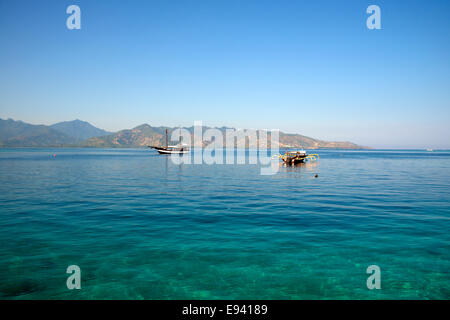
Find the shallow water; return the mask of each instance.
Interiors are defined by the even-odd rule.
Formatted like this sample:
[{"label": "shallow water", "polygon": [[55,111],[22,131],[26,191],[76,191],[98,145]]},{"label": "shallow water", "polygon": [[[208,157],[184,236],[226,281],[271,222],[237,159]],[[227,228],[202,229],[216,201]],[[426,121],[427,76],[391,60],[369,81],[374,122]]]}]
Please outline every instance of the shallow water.
[{"label": "shallow water", "polygon": [[[281,167],[279,173],[269,176],[260,175],[259,165],[178,165],[150,150],[136,149],[0,149],[0,297],[4,299],[351,299],[450,299],[450,152],[394,151],[319,151],[319,163],[291,168]],[[68,290],[66,268],[73,264],[80,266],[82,273],[82,290]],[[366,268],[374,264],[381,268],[381,290],[368,290]]]}]

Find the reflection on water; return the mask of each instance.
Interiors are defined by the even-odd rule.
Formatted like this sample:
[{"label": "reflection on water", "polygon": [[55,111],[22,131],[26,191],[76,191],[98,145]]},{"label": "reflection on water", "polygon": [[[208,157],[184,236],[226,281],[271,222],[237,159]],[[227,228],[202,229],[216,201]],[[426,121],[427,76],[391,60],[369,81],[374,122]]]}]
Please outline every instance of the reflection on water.
[{"label": "reflection on water", "polygon": [[290,164],[286,164],[282,162],[281,161],[279,165],[287,170],[298,171],[302,172],[300,171],[312,172],[317,171],[319,166],[319,162],[317,161],[309,161],[302,163]]}]

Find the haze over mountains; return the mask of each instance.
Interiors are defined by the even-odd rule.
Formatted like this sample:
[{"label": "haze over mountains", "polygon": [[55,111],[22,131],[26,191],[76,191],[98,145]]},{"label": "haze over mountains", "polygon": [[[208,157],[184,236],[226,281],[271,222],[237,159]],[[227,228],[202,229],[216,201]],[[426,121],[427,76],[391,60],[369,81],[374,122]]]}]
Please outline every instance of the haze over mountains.
[{"label": "haze over mountains", "polygon": [[49,127],[65,134],[66,135],[75,139],[78,141],[82,141],[93,137],[104,136],[112,133],[98,128],[94,126],[87,122],[83,121],[77,119],[77,120],[61,122],[52,125]]},{"label": "haze over mountains", "polygon": [[[10,119],[6,120],[0,119],[0,147],[97,147],[102,148],[141,147],[165,145],[165,130],[168,129],[170,138],[170,133],[179,128],[161,127],[153,127],[147,124],[140,125],[132,129],[127,129],[112,133],[98,128],[85,121],[77,120],[61,122],[49,126],[43,125],[34,125],[23,122]],[[331,148],[354,149],[364,149],[366,148],[350,142],[331,142],[315,139],[297,134],[289,134],[280,132],[280,147],[290,147],[310,149]],[[225,135],[226,127],[216,128]],[[185,128],[193,133],[193,127]],[[205,130],[210,127],[202,127]],[[207,141],[204,144],[212,143]]]},{"label": "haze over mountains", "polygon": [[11,119],[6,120],[0,119],[0,147],[37,147],[60,146],[69,146],[76,145],[80,142],[95,136],[109,134],[109,132],[97,128],[84,121],[76,120],[68,122],[62,122],[50,126],[42,125],[34,125],[19,121],[15,121]]}]

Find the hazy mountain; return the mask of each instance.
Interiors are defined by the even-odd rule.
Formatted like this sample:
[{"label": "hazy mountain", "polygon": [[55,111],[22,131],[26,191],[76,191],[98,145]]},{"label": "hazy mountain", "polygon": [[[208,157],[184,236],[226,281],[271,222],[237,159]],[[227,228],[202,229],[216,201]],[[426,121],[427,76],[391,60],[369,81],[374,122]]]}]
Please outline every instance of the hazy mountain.
[{"label": "hazy mountain", "polygon": [[151,127],[147,123],[131,129],[121,130],[122,131],[105,136],[91,138],[80,143],[81,146],[92,147],[139,147],[151,145],[161,145],[165,139],[165,128],[162,127],[158,128]]},{"label": "hazy mountain", "polygon": [[[90,147],[134,147],[161,146],[165,145],[165,130],[168,129],[169,135],[169,141],[172,131],[178,130],[178,128],[160,127],[153,127],[147,124],[144,124],[132,129],[119,131],[119,132],[106,136],[92,138],[82,142],[80,145]],[[289,134],[280,132],[280,147],[287,147],[311,149],[326,148],[359,149],[363,149],[368,148],[349,142],[331,142],[315,139],[297,134]],[[225,133],[228,128],[222,127],[216,129],[222,132],[224,139],[222,145],[226,147],[233,147],[237,145],[226,145]],[[255,144],[245,143],[246,147],[257,147],[257,140]],[[204,140],[202,144],[204,146],[213,142]],[[193,127],[185,128],[192,133],[194,129]],[[244,145],[243,141],[239,140],[240,145]],[[204,131],[210,127],[203,127]],[[190,145],[194,145],[193,140]],[[169,144],[177,142],[169,142]]]},{"label": "hazy mountain", "polygon": [[311,149],[329,148],[332,149],[370,149],[367,147],[361,146],[353,143],[345,141],[341,142],[326,141],[315,139],[305,136],[298,134],[289,134],[280,132],[280,147],[289,147]]},{"label": "hazy mountain", "polygon": [[[153,127],[147,124],[141,125],[132,129],[121,130],[115,133],[111,133],[95,127],[87,122],[77,120],[58,123],[50,126],[28,124],[21,121],[15,121],[11,119],[5,120],[0,119],[0,147],[32,147],[63,146],[98,147],[118,148],[125,147],[136,147],[159,146],[165,145],[165,131],[168,130],[170,139],[171,133],[179,128],[159,127]],[[280,148],[288,147],[309,149],[328,148],[357,149],[362,149],[366,148],[350,142],[331,142],[315,139],[297,134],[289,134],[280,132]],[[258,145],[257,139],[250,144],[241,138],[236,145],[254,148]],[[235,147],[236,143],[227,146],[225,137],[226,130],[231,128],[221,127],[223,128],[214,128],[221,132],[224,138],[222,145],[226,147]],[[204,146],[215,142],[211,141],[203,141],[198,144]],[[193,127],[184,128],[193,133],[194,129]],[[208,127],[203,127],[203,132],[210,128]],[[169,144],[177,143],[169,141]],[[194,145],[193,140],[190,145]]]},{"label": "hazy mountain", "polygon": [[111,134],[111,133],[96,127],[87,122],[83,121],[77,119],[77,120],[61,122],[52,125],[49,127],[60,132],[66,135],[75,139],[75,141],[82,141],[94,137],[103,136]]},{"label": "hazy mountain", "polygon": [[0,119],[0,146],[7,147],[30,147],[53,146],[71,145],[76,141],[71,137],[63,133],[44,125],[34,125],[22,122],[23,121],[15,121],[11,119],[6,120]]}]

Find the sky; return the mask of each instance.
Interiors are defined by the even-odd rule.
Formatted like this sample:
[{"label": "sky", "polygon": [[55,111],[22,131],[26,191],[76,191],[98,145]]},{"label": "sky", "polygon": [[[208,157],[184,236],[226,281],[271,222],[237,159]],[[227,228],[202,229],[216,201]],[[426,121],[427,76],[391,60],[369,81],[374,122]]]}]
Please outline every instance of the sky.
[{"label": "sky", "polygon": [[[450,1],[373,1],[204,0],[118,1],[111,0],[67,1],[63,0],[43,1],[0,0],[0,119],[10,118],[36,124],[50,124],[79,118],[108,131],[127,129],[146,123],[155,126],[192,126],[197,119],[205,125],[261,129],[277,129],[325,140],[348,141],[375,148],[450,148]],[[68,30],[66,8],[73,3],[81,8],[81,30]],[[366,25],[368,5],[379,5],[381,12],[381,30],[369,30]]]}]

